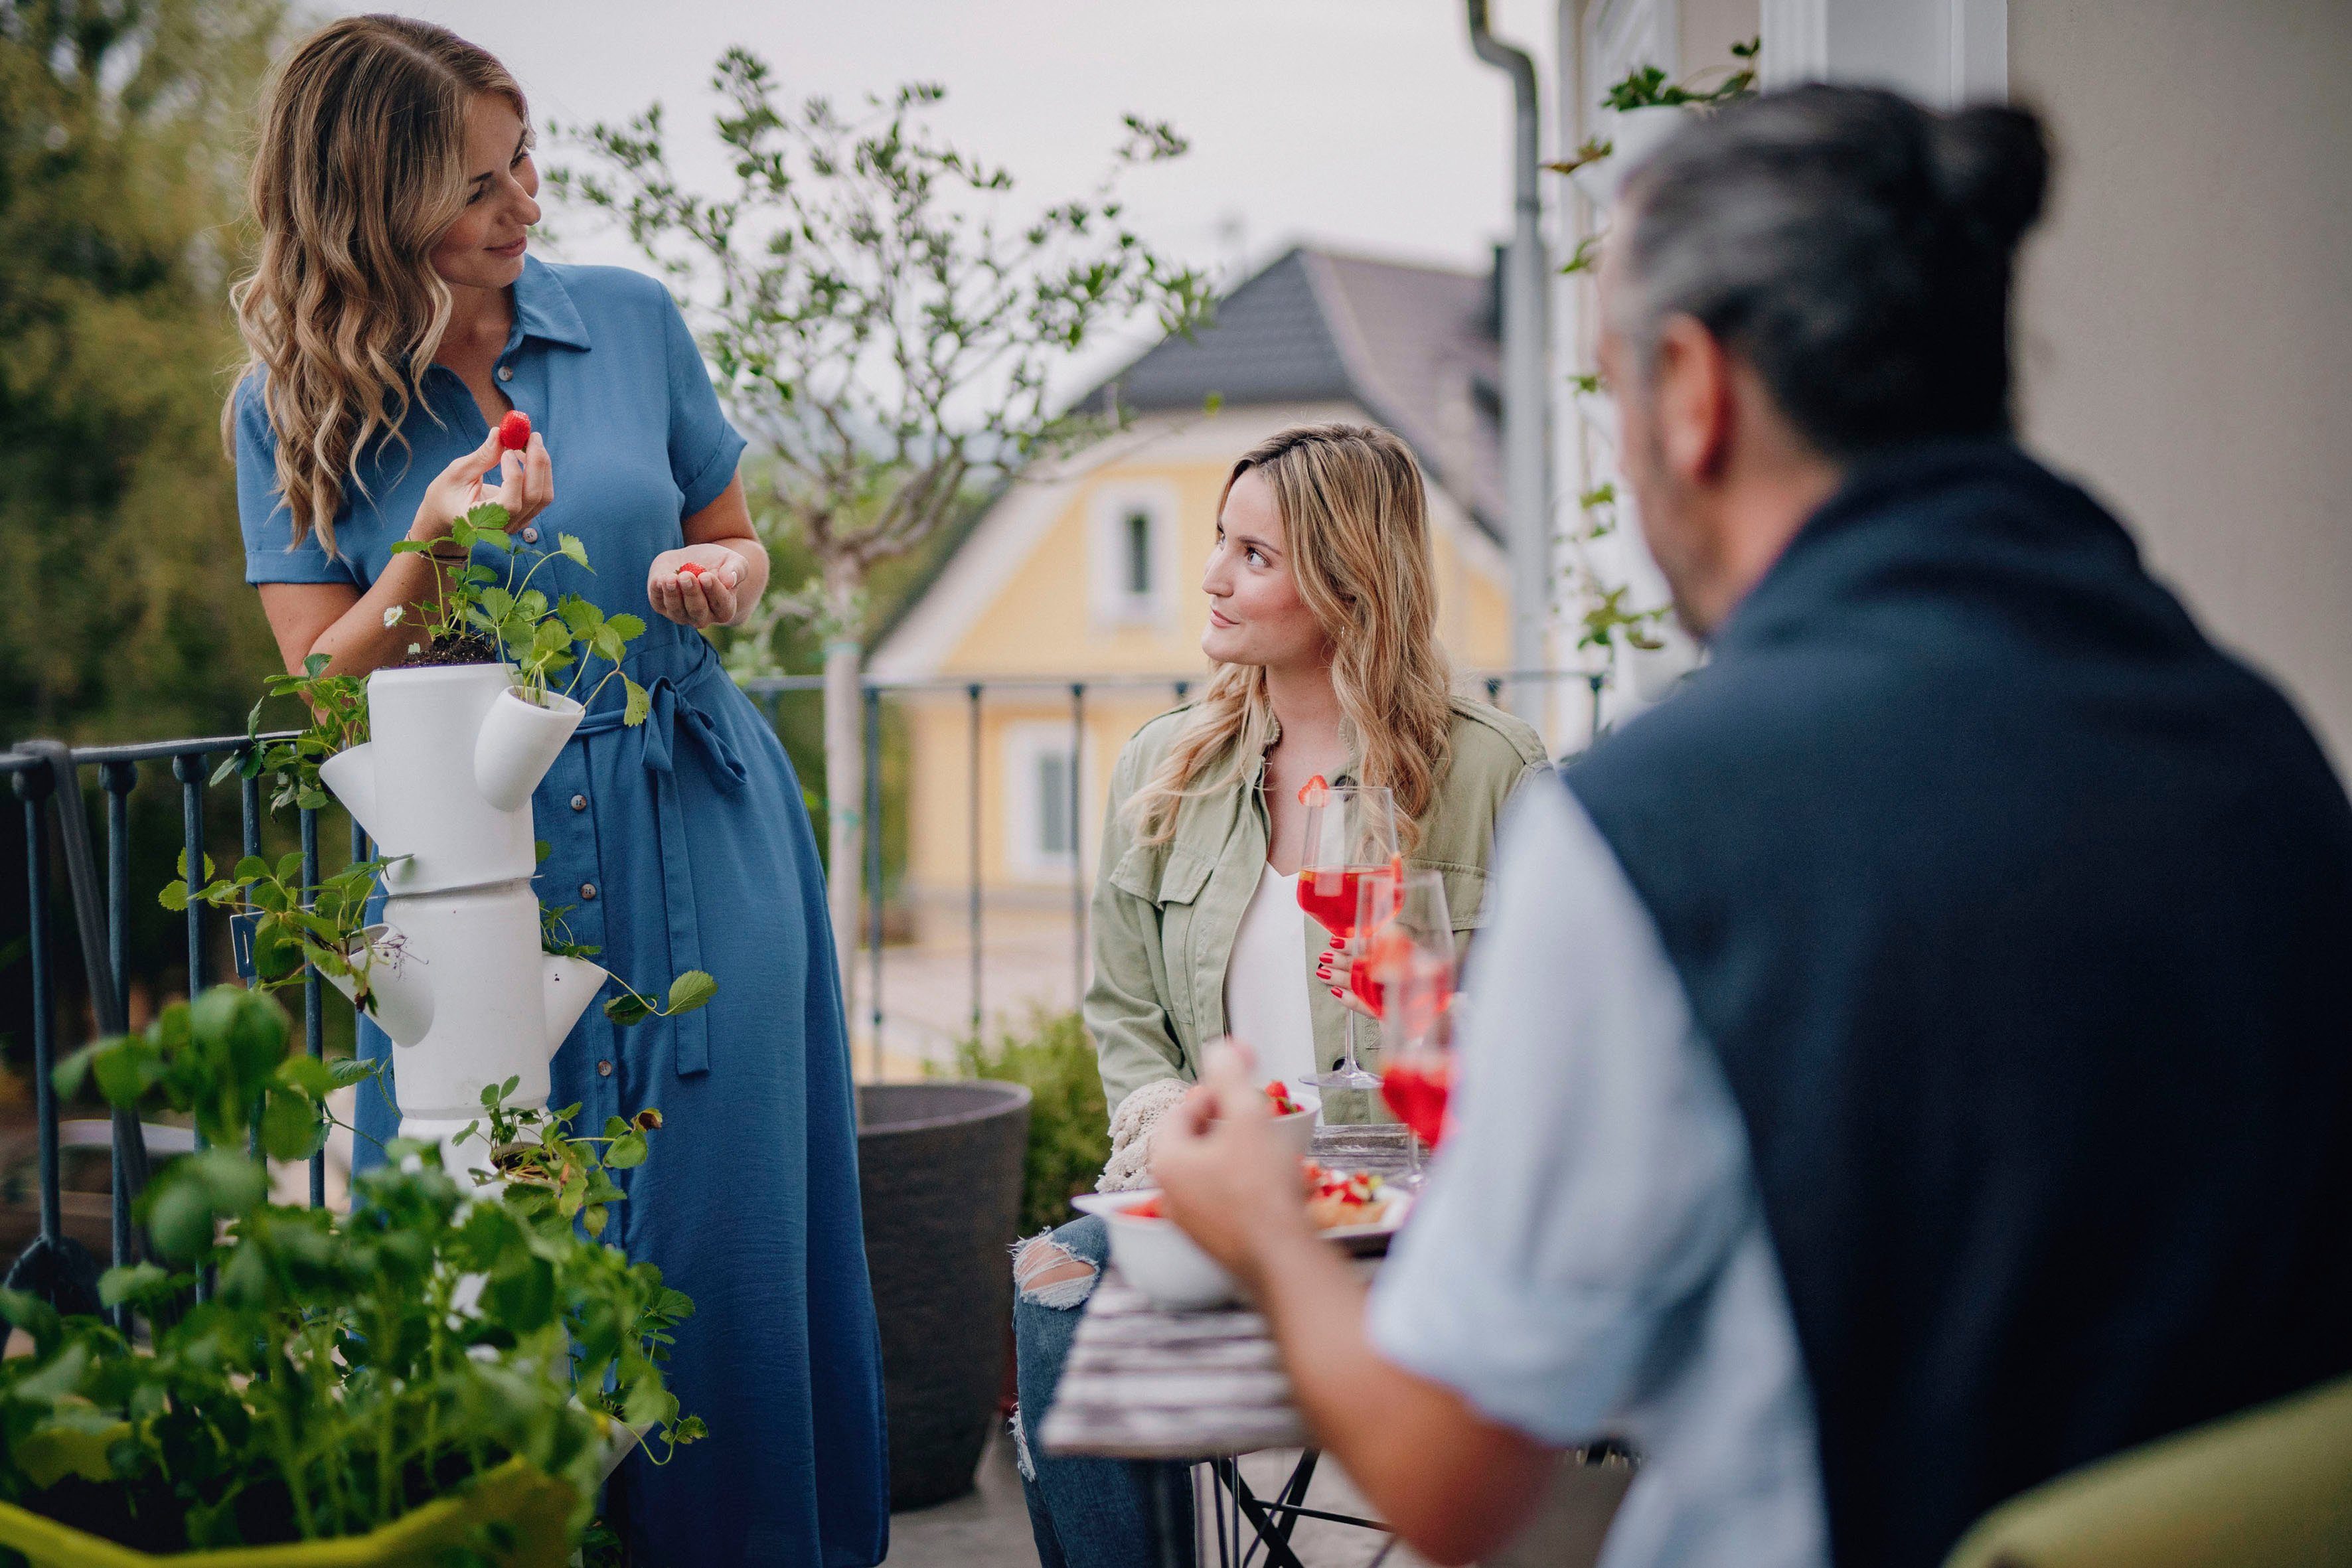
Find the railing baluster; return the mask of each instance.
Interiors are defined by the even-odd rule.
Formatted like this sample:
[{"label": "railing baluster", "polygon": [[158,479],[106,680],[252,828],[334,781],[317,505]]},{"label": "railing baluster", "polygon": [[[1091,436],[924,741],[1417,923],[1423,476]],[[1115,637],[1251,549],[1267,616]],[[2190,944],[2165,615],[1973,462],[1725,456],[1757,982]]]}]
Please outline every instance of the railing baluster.
[{"label": "railing baluster", "polygon": [[1086,938],[1086,889],[1083,862],[1082,776],[1086,742],[1084,703],[1086,689],[1084,681],[1071,684],[1072,750],[1069,774],[1069,822],[1072,875],[1074,1009],[1082,1008],[1086,986],[1087,959]]},{"label": "railing baluster", "polygon": [[[320,879],[318,810],[305,807],[299,814],[302,868],[302,907],[306,910],[315,907],[316,890]],[[323,1058],[323,1014],[321,977],[314,966],[307,966],[303,981],[305,1047],[312,1058]],[[311,1155],[309,1163],[310,1205],[315,1209],[326,1205],[323,1153]]]},{"label": "railing baluster", "polygon": [[50,927],[49,854],[47,802],[58,784],[49,767],[37,766],[16,773],[13,785],[24,806],[28,890],[28,959],[31,966],[32,1054],[38,1153],[39,1219],[41,1240],[54,1246],[62,1235],[58,1110],[53,1082],[55,1010]]},{"label": "railing baluster", "polygon": [[[110,761],[100,765],[100,784],[105,796],[108,856],[106,896],[110,981],[114,990],[117,1014],[129,1027],[129,797],[137,782],[135,763]],[[131,1218],[131,1157],[126,1138],[142,1133],[138,1117],[117,1116],[113,1120],[110,1194],[112,1261],[117,1268],[134,1261],[135,1245]],[[132,1312],[125,1306],[112,1314],[121,1331],[131,1333]]]},{"label": "railing baluster", "polygon": [[864,839],[868,910],[872,1081],[880,1082],[883,1075],[883,956],[884,929],[881,820],[880,692],[869,685],[864,691],[865,710],[864,743],[866,773]]},{"label": "railing baluster", "polygon": [[983,687],[975,681],[968,686],[969,717],[969,757],[968,776],[969,942],[970,952],[971,1029],[974,1041],[979,1042],[983,1026],[982,933],[982,702]]},{"label": "railing baluster", "polygon": [[192,1001],[202,992],[204,982],[202,906],[195,896],[206,883],[204,804],[206,754],[199,751],[173,758],[173,775],[182,784],[184,852],[185,858],[184,879],[189,897],[186,917],[187,994]]}]

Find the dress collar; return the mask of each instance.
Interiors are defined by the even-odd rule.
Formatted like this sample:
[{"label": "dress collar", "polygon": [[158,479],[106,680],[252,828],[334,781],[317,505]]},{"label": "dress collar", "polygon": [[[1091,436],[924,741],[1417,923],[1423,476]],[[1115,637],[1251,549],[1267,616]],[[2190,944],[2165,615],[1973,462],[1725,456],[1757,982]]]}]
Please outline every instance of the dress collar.
[{"label": "dress collar", "polygon": [[553,268],[527,253],[523,271],[513,286],[517,339],[527,336],[583,351],[592,348],[591,337],[569,293]]}]

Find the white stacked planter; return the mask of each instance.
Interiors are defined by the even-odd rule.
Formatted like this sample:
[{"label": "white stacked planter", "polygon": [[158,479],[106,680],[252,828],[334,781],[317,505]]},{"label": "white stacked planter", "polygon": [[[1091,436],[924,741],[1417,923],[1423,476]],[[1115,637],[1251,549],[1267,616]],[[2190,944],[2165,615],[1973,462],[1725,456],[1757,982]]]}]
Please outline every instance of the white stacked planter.
[{"label": "white stacked planter", "polygon": [[376,998],[376,1020],[394,1042],[394,1073],[404,1138],[441,1142],[449,1170],[486,1167],[488,1145],[478,1137],[459,1147],[452,1141],[480,1115],[483,1089],[519,1079],[510,1105],[544,1109],[550,1090],[549,1061],[607,976],[598,964],[541,952],[540,907],[530,883],[536,862],[530,795],[582,719],[579,703],[556,695],[544,707],[519,696],[503,664],[379,670],[368,681],[371,740],[324,763],[320,776],[388,859],[382,924],[370,931],[369,984]]}]

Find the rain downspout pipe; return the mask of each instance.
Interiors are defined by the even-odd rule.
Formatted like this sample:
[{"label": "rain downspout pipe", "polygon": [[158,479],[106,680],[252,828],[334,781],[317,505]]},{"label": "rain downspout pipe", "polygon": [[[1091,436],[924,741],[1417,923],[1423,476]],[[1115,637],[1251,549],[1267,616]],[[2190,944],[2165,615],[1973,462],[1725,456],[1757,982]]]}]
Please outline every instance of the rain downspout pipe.
[{"label": "rain downspout pipe", "polygon": [[[1524,50],[1498,41],[1490,32],[1488,0],[1466,0],[1470,41],[1476,58],[1510,76],[1515,101],[1513,233],[1506,254],[1502,284],[1503,437],[1507,543],[1512,597],[1509,663],[1514,671],[1539,671],[1549,667],[1548,629],[1551,592],[1548,281],[1538,190],[1539,99],[1535,63]],[[1548,695],[1547,682],[1523,679],[1508,685],[1509,708],[1539,728]]]}]

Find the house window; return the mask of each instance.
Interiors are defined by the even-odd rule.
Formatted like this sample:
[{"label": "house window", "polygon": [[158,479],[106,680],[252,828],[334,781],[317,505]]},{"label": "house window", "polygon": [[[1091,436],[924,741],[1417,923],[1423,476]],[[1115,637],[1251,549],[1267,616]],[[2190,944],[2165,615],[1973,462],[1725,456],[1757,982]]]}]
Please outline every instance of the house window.
[{"label": "house window", "polygon": [[1090,541],[1090,593],[1094,621],[1098,629],[1166,626],[1172,617],[1168,591],[1176,570],[1176,498],[1171,487],[1125,483],[1108,487],[1095,498]]},{"label": "house window", "polygon": [[1011,724],[1005,735],[1005,844],[1009,872],[1017,879],[1058,880],[1067,877],[1080,849],[1081,809],[1073,808],[1073,737],[1067,722],[1037,721]]},{"label": "house window", "polygon": [[1042,858],[1066,858],[1073,851],[1070,755],[1066,752],[1041,751],[1035,757],[1036,786],[1035,841]]},{"label": "house window", "polygon": [[1125,584],[1127,595],[1133,598],[1148,600],[1154,595],[1153,550],[1153,519],[1149,511],[1139,509],[1129,512],[1125,521],[1126,565]]}]

